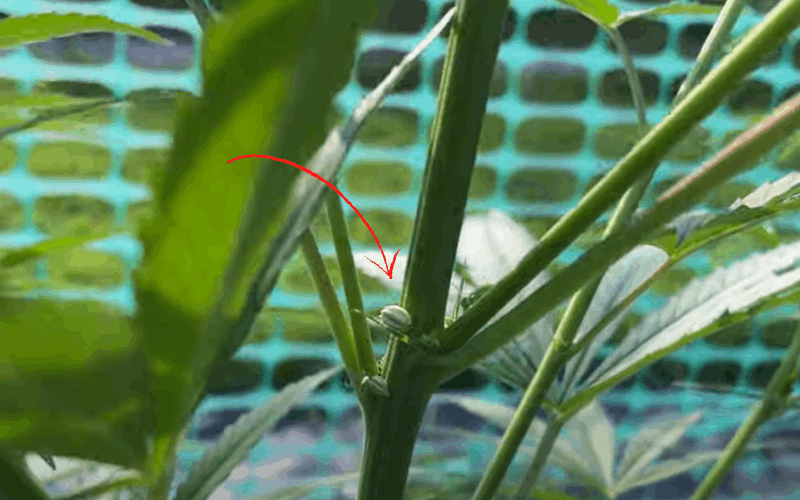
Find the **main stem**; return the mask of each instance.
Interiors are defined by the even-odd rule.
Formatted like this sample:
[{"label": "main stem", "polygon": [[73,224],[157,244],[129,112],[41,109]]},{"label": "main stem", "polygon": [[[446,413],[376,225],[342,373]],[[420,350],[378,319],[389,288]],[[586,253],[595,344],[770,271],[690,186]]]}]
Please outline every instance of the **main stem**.
[{"label": "main stem", "polygon": [[366,438],[358,489],[357,500],[402,500],[410,467],[417,435],[428,403],[441,381],[440,373],[426,368],[420,357],[403,344],[399,344],[388,368],[387,379],[390,394],[388,398],[365,392],[360,402],[365,419]]}]

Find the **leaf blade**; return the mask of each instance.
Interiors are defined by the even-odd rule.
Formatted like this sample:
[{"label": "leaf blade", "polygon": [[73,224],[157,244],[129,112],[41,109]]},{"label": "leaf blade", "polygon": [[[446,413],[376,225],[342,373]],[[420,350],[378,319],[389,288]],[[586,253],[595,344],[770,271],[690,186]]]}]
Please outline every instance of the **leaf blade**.
[{"label": "leaf blade", "polygon": [[591,374],[584,387],[564,405],[570,406],[618,382],[630,372],[646,365],[696,338],[699,333],[712,334],[714,325],[724,326],[729,315],[740,315],[791,296],[800,281],[800,272],[794,267],[800,259],[800,243],[794,242],[764,253],[754,255],[726,269],[719,269],[712,275],[696,280],[671,299],[660,309],[652,313],[630,333],[606,360]]},{"label": "leaf blade", "polygon": [[145,364],[140,349],[139,337],[126,315],[107,304],[89,301],[62,302],[48,299],[35,300],[1,297],[0,302],[0,386],[4,403],[0,413],[0,426],[5,430],[0,436],[0,446],[9,447],[61,456],[73,456],[132,467],[139,466],[145,457],[144,438],[148,423],[143,413],[147,410]]},{"label": "leaf blade", "polygon": [[643,17],[657,17],[665,15],[679,15],[718,14],[722,7],[714,6],[673,2],[667,5],[660,6],[642,10],[621,13],[611,26],[618,27],[627,22],[636,18]]},{"label": "leaf blade", "polygon": [[272,160],[227,162],[245,154],[265,152],[303,164],[324,138],[324,128],[333,97],[349,79],[358,30],[373,11],[369,0],[361,0],[351,9],[337,9],[331,0],[270,1],[244,1],[235,17],[223,17],[211,24],[205,36],[203,73],[205,97],[198,99],[180,96],[179,115],[171,157],[163,176],[153,186],[156,216],[140,233],[146,255],[136,277],[137,324],[145,333],[145,352],[156,376],[150,390],[160,413],[158,436],[170,436],[182,428],[190,412],[200,400],[207,376],[248,298],[248,284],[289,215],[288,203],[297,193],[299,170]]},{"label": "leaf blade", "polygon": [[41,242],[16,249],[6,250],[0,262],[0,268],[6,268],[23,264],[30,261],[45,257],[99,240],[124,233],[122,230],[107,230],[99,233],[91,234],[47,239]]},{"label": "leaf blade", "polygon": [[559,0],[560,3],[567,5],[575,9],[598,24],[604,27],[610,26],[619,18],[619,11],[616,6],[604,0]]},{"label": "leaf blade", "polygon": [[149,30],[128,24],[115,21],[105,16],[74,13],[63,14],[53,12],[49,13],[10,17],[0,21],[0,49],[6,49],[22,45],[48,40],[52,38],[69,36],[83,33],[102,32],[119,32],[140,37],[153,42],[168,45],[175,45],[172,41],[166,39]]},{"label": "leaf blade", "polygon": [[[578,330],[575,337],[575,342],[582,340],[603,317],[657,271],[669,258],[667,253],[659,248],[647,245],[641,245],[636,247],[610,267],[604,274]],[[617,315],[594,339],[585,349],[567,363],[564,373],[564,378],[559,399],[569,397],[577,391],[578,386],[596,355],[614,333],[632,306],[632,304],[620,311]]]},{"label": "leaf blade", "polygon": [[698,422],[701,416],[701,412],[695,412],[677,420],[670,420],[647,426],[638,433],[629,443],[618,470],[619,478],[615,487],[622,488],[626,484],[635,482],[642,474],[665,451],[675,445],[686,432],[690,426]]},{"label": "leaf blade", "polygon": [[266,404],[241,417],[235,424],[227,428],[214,446],[196,462],[185,480],[178,488],[175,500],[199,500],[208,498],[241,461],[245,459],[250,451],[273,425],[294,406],[305,401],[313,390],[339,371],[342,367],[336,367],[323,370],[285,387]]}]

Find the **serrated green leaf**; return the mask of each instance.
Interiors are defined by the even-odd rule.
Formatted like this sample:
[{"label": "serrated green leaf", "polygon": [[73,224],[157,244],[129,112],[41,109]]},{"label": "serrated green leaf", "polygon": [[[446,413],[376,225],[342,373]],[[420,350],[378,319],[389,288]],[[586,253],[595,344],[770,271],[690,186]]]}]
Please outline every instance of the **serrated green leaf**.
[{"label": "serrated green leaf", "polygon": [[47,257],[54,254],[68,250],[75,247],[84,245],[91,242],[100,240],[123,233],[121,230],[111,230],[88,235],[72,236],[57,238],[53,238],[25,247],[11,250],[7,249],[0,250],[3,256],[0,260],[0,268],[7,268],[19,265],[29,261]]},{"label": "serrated green leaf", "polygon": [[10,17],[0,21],[0,49],[6,49],[17,46],[48,40],[52,38],[69,36],[83,33],[104,32],[119,32],[140,37],[150,41],[166,45],[174,45],[174,43],[149,30],[128,24],[115,21],[105,16],[74,13],[59,14],[53,13],[36,14]]},{"label": "serrated green leaf", "polygon": [[[521,261],[525,254],[538,245],[538,241],[522,226],[501,211],[491,210],[484,214],[470,216],[464,220],[457,250],[456,261],[462,265],[479,287],[495,284]],[[475,365],[476,369],[512,385],[524,389],[541,361],[554,333],[555,315],[551,312],[529,327],[524,334]],[[500,311],[489,324],[512,309],[531,293],[545,284],[550,278],[549,271],[543,271]],[[450,317],[455,309],[460,280],[452,279],[447,303],[446,316]],[[557,400],[556,386],[552,386],[548,394],[548,405]],[[476,291],[471,285],[464,284],[463,293],[470,294]]]},{"label": "serrated green leaf", "polygon": [[569,461],[562,461],[557,454],[552,460],[554,464],[564,467],[570,474],[603,492],[610,491],[613,486],[613,463],[615,455],[615,449],[614,428],[597,400],[594,400],[569,420],[562,431],[564,443],[559,455],[568,457]]},{"label": "serrated green leaf", "polygon": [[0,297],[0,392],[4,401],[0,414],[0,447],[8,447],[60,456],[69,456],[132,467],[140,466],[145,456],[144,436],[148,428],[142,412],[146,409],[146,373],[138,336],[123,313],[103,303],[88,301],[61,302],[52,300],[13,299]]},{"label": "serrated green leaf", "polygon": [[[580,437],[587,430],[586,426],[581,426],[580,419],[585,418],[591,419],[590,413],[600,411],[597,403],[592,403],[576,414],[565,426],[565,434],[558,438],[548,458],[549,463],[564,469],[573,477],[585,483],[602,489],[605,482],[601,474],[593,474],[592,459],[587,459],[581,455],[582,441],[586,436]],[[507,428],[510,424],[515,412],[514,408],[505,405],[462,396],[447,398],[468,411],[502,428]],[[538,442],[545,431],[546,424],[539,419],[534,419],[525,437],[532,443]],[[535,450],[521,445],[518,452],[532,456]],[[575,441],[569,439],[569,429],[578,436]],[[499,445],[501,439],[487,436],[486,438],[495,442]],[[460,433],[473,439],[479,439],[478,435],[472,436],[467,433]]]},{"label": "serrated green leaf", "polygon": [[617,495],[621,495],[630,490],[638,487],[656,483],[668,479],[684,472],[688,472],[698,466],[718,459],[721,455],[723,451],[705,451],[692,453],[679,459],[674,459],[666,460],[655,465],[632,481],[619,484],[614,491]]},{"label": "serrated green leaf", "polygon": [[[269,258],[264,262],[250,285],[249,299],[237,322],[237,327],[233,329],[218,353],[216,365],[226,362],[245,341],[268,296],[295,250],[300,239],[309,228],[325,197],[331,195],[327,185],[304,175],[301,179],[302,191],[295,197],[290,214],[279,235],[274,239],[269,252]],[[309,161],[308,168],[330,182],[334,182],[350,149],[355,142],[359,130],[371,113],[380,106],[386,96],[409,70],[422,53],[444,29],[455,11],[451,10],[403,59],[372,92],[362,99],[343,125],[337,126],[329,133],[325,141]],[[260,225],[261,221],[255,220],[256,225]]]},{"label": "serrated green leaf", "polygon": [[145,352],[156,373],[150,392],[158,407],[158,435],[165,439],[181,429],[203,392],[207,377],[247,301],[249,281],[259,270],[290,214],[289,202],[296,196],[302,171],[273,160],[250,159],[227,163],[235,157],[263,153],[304,165],[323,141],[332,98],[349,80],[360,27],[368,22],[377,9],[372,0],[356,0],[347,8],[332,0],[264,1],[250,0],[241,4],[237,14],[210,24],[203,47],[203,98],[180,97],[171,159],[163,175],[153,186],[156,216],[141,232],[145,257],[136,278],[137,323],[145,334]]},{"label": "serrated green leaf", "polygon": [[[641,245],[636,247],[611,266],[604,274],[578,330],[575,337],[575,342],[581,341],[607,313],[624,300],[638,287],[658,271],[668,260],[668,254],[655,246]],[[559,401],[574,394],[587,371],[599,352],[615,332],[632,306],[628,306],[617,314],[615,319],[606,326],[587,347],[568,362],[564,371],[564,380],[559,384]]]},{"label": "serrated green leaf", "polygon": [[[649,243],[665,249],[673,259],[682,259],[699,248],[714,240],[731,235],[800,208],[800,178],[797,173],[789,173],[777,181],[764,183],[743,199],[738,199],[719,215],[707,210],[697,210],[685,213],[677,217],[656,234],[650,238]],[[673,245],[670,240],[673,230],[677,236],[677,242]],[[633,220],[639,219],[644,212],[638,211]]]},{"label": "serrated green leaf", "polygon": [[598,24],[605,27],[611,26],[615,22],[619,16],[619,11],[616,6],[604,0],[559,0],[560,3],[565,4],[577,10],[594,21]]},{"label": "serrated green leaf", "polygon": [[314,389],[341,370],[341,366],[324,370],[285,387],[265,405],[243,416],[233,425],[227,428],[214,446],[194,465],[183,484],[178,489],[174,500],[206,500],[229,475],[248,455],[251,450],[275,424],[284,415],[295,406],[305,401]]},{"label": "serrated green leaf", "polygon": [[687,15],[710,14],[718,14],[722,7],[696,4],[676,3],[672,3],[667,5],[636,11],[621,13],[616,21],[612,25],[618,27],[627,22],[633,19],[641,17],[658,17],[664,15]]},{"label": "serrated green leaf", "polygon": [[794,190],[800,185],[800,173],[796,172],[792,172],[773,182],[767,182],[763,184],[744,198],[736,200],[728,209],[729,213],[743,206],[752,209],[763,207],[776,198],[781,197]]},{"label": "serrated green leaf", "polygon": [[629,441],[626,451],[618,470],[618,479],[614,489],[624,490],[631,489],[627,485],[632,484],[666,451],[674,446],[690,427],[699,421],[701,416],[700,412],[695,412],[680,419],[672,419],[647,426]]},{"label": "serrated green leaf", "polygon": [[774,250],[753,256],[726,269],[718,269],[712,275],[696,280],[677,295],[673,297],[660,309],[652,313],[633,330],[614,351],[592,374],[587,381],[584,389],[571,399],[587,396],[619,382],[622,378],[671,352],[702,334],[709,334],[725,325],[724,319],[729,315],[742,314],[782,298],[800,282],[800,271],[795,267],[800,258],[800,242],[780,246]]}]

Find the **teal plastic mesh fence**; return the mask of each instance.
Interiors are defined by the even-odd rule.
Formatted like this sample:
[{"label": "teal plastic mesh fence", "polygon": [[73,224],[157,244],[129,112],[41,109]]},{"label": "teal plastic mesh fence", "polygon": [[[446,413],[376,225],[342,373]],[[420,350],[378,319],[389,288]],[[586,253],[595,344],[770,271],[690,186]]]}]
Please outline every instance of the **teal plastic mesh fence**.
[{"label": "teal plastic mesh fence", "polygon": [[[11,136],[0,144],[0,247],[14,247],[77,231],[122,227],[133,230],[149,214],[147,175],[165,162],[173,124],[172,100],[157,98],[161,89],[200,90],[199,53],[201,30],[181,0],[30,1],[3,1],[0,12],[7,16],[56,11],[106,14],[116,20],[150,28],[177,44],[169,47],[109,32],[67,37],[0,52],[0,89],[28,93],[51,89],[81,96],[142,96],[127,108],[94,112],[75,121],[59,120]],[[636,117],[622,65],[608,37],[584,17],[551,1],[514,0],[502,29],[502,44],[493,78],[470,197],[469,210],[502,209],[539,236],[635,143]],[[734,388],[764,388],[788,344],[794,322],[786,318],[796,310],[794,306],[777,309],[684,348],[622,383],[603,400],[623,439],[651,417],[703,407],[706,417],[678,447],[683,451],[722,445],[746,412],[732,409],[741,401],[733,395],[702,394],[669,386],[674,381],[726,384]],[[407,252],[445,50],[445,38],[439,39],[425,53],[360,134],[342,172],[340,188],[372,224],[384,246]],[[262,330],[269,340],[244,346],[224,373],[215,375],[192,432],[199,439],[212,440],[242,412],[263,402],[283,386],[323,366],[340,362],[301,261],[291,262],[270,299]],[[800,39],[796,32],[708,118],[671,152],[654,177],[655,188],[643,202],[649,204],[674,181],[694,169],[747,124],[748,116],[767,112],[799,90]],[[710,29],[713,15],[634,20],[621,27],[643,84],[649,124],[661,121]],[[45,293],[65,297],[95,297],[134,311],[130,274],[141,258],[140,242],[126,234],[20,269],[19,283],[47,282]],[[351,80],[337,98],[340,115],[348,114],[453,4],[438,0],[386,0],[374,25],[362,35]],[[302,423],[314,439],[263,442],[249,459],[253,465],[289,451],[311,470],[324,473],[346,470],[341,451],[356,442],[351,426],[358,413],[352,390],[340,378],[316,393],[304,408],[293,411],[280,426]],[[793,414],[767,429],[784,442],[785,448],[742,461],[720,489],[722,498],[795,495],[791,471],[800,437]],[[792,239],[799,227],[791,217],[706,250],[679,267],[635,305],[634,318],[663,305],[665,296],[713,268],[775,245],[775,238]],[[766,181],[774,180],[798,165],[794,149],[777,149],[757,167],[707,195],[706,207],[723,208]],[[455,392],[513,403],[520,395],[469,369],[444,385],[440,393]],[[706,469],[635,491],[630,498],[686,499]],[[483,426],[449,404],[433,405],[432,420],[443,425]],[[367,279],[367,308],[374,310],[399,298]],[[757,23],[771,6],[759,2],[745,12],[733,33],[738,36]],[[268,480],[242,476],[230,494],[257,493],[268,487]],[[469,458],[452,468],[478,470],[492,455],[475,444]],[[356,250],[373,250],[374,241],[351,213]],[[557,260],[562,265],[571,262],[588,246],[581,239]],[[616,2],[622,11],[639,10],[662,2]],[[318,223],[324,253],[333,255],[332,243]],[[4,125],[19,117],[3,115]]]}]

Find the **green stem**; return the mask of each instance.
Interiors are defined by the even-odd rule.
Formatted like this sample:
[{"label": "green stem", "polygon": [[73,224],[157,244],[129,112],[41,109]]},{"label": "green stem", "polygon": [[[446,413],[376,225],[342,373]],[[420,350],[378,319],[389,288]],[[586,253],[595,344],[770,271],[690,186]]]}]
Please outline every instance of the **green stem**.
[{"label": "green stem", "polygon": [[[495,456],[472,498],[476,500],[488,500],[496,491],[528,429],[558,373],[570,358],[566,355],[573,341],[577,331],[600,283],[602,276],[598,276],[574,295],[545,354],[543,359],[528,387],[523,398],[514,415]],[[623,229],[629,216],[634,211],[655,170],[651,167],[647,176],[639,180],[636,185],[625,194],[605,231],[605,238]]]},{"label": "green stem", "polygon": [[[557,374],[569,360],[568,351],[591,303],[602,278],[601,275],[594,278],[573,296],[542,362],[526,391],[525,396],[516,411],[496,455],[473,496],[473,500],[488,500],[496,491],[512,460]],[[603,237],[606,238],[624,229],[635,211],[651,180],[657,164],[653,163],[644,174],[623,196],[605,230]],[[617,31],[611,29],[612,37],[623,57],[637,108],[640,127],[643,131],[646,127],[644,108],[644,102],[638,77],[624,41]],[[534,483],[523,487],[517,494],[524,496],[533,487],[546,458],[555,442],[554,437],[537,448],[543,454],[542,463],[537,465],[531,464]],[[564,386],[568,387],[572,380],[565,380]]]},{"label": "green stem", "polygon": [[329,276],[323,259],[319,251],[314,237],[310,230],[306,230],[300,240],[301,248],[319,294],[324,311],[331,327],[346,370],[354,387],[361,379],[356,376],[362,373],[352,332],[346,321],[338,300],[335,289]]},{"label": "green stem", "polygon": [[[346,121],[329,132],[324,142],[313,155],[308,166],[310,170],[333,178],[340,168],[345,158],[355,141],[360,128],[413,65],[417,58],[443,30],[452,18],[455,9],[451,9],[420,42],[415,48],[404,57],[398,65],[394,67],[381,83],[359,102]],[[274,286],[274,278],[275,266],[283,265],[271,256],[262,265],[255,277],[251,282],[248,294],[250,298],[238,317],[238,326],[231,334],[220,352],[226,353],[223,359],[235,352],[246,339]],[[285,227],[281,236],[276,237],[276,241],[283,241],[292,230],[293,226]]]},{"label": "green stem", "polygon": [[527,432],[541,405],[550,386],[555,379],[559,368],[559,353],[564,351],[569,345],[562,343],[562,339],[556,334],[536,371],[533,379],[527,388],[519,405],[515,411],[512,420],[505,433],[498,449],[472,497],[472,500],[482,500],[492,498],[503,478]]},{"label": "green stem", "polygon": [[[657,161],[649,168],[644,176],[637,180],[632,187],[628,189],[621,199],[603,234],[603,240],[622,230],[628,225],[651,181],[657,166]],[[578,292],[574,295],[560,324],[559,329],[566,344],[572,345],[576,334],[591,303],[602,278],[602,274],[592,280]],[[610,28],[609,32],[623,60],[637,111],[640,131],[645,132],[647,128],[642,87],[627,46],[616,28]],[[571,357],[569,349],[562,353],[562,368]],[[564,380],[564,387],[569,387],[573,380]],[[584,350],[580,356],[586,356],[588,352]],[[577,372],[573,372],[573,377],[577,376]]]},{"label": "green stem", "polygon": [[515,500],[524,500],[528,498],[547,462],[548,457],[558,438],[561,430],[567,421],[562,415],[551,415],[550,419],[546,427],[544,432],[536,446],[536,450],[533,458],[526,472],[522,482],[515,496]]},{"label": "green stem", "polygon": [[446,303],[459,239],[465,211],[490,84],[500,44],[501,24],[507,9],[508,0],[457,0],[455,18],[451,27],[426,164],[400,303],[409,313],[416,328],[426,334],[443,328]]},{"label": "green stem", "polygon": [[393,356],[387,380],[391,397],[369,395],[359,400],[365,418],[366,436],[357,496],[357,500],[403,500],[404,492],[417,436],[428,402],[437,389],[441,379],[441,373],[427,368],[424,356],[418,354],[402,343],[397,343],[398,354]]},{"label": "green stem", "polygon": [[[598,243],[502,317],[477,333],[461,348],[451,364],[452,370],[456,371],[472,364],[506,343],[557,305],[585,283],[598,275],[654,231],[700,201],[708,191],[728,178],[754,166],[761,156],[787,137],[800,125],[800,95],[788,101],[757,125],[742,134],[711,159],[700,169],[677,184],[660,198],[658,203],[644,214],[637,222]],[[548,245],[541,243],[523,261],[530,257],[534,269],[547,266],[550,261],[541,255],[549,255]],[[519,265],[511,275],[515,275],[520,269]],[[473,311],[474,305],[461,318]],[[682,106],[694,101],[691,97]],[[681,113],[678,109],[668,116]],[[788,0],[796,3],[800,6],[800,0]],[[613,175],[613,170],[601,183]],[[648,142],[646,137],[640,144]]]},{"label": "green stem", "polygon": [[624,66],[629,85],[631,88],[632,99],[637,113],[637,118],[641,134],[644,135],[647,130],[647,125],[643,90],[630,53],[624,39],[616,27],[605,27],[608,34],[618,51]]},{"label": "green stem", "polygon": [[797,361],[800,354],[800,324],[795,329],[791,344],[785,353],[781,362],[764,393],[761,401],[748,416],[744,423],[737,431],[733,439],[729,442],[721,456],[695,491],[689,500],[708,500],[742,454],[760,426],[780,413],[785,406],[791,386],[796,375]]},{"label": "green stem", "polygon": [[[628,188],[653,164],[661,158],[701,120],[715,109],[736,83],[756,67],[763,56],[774,50],[800,23],[800,0],[785,0],[768,14],[731,53],[661,122],[656,126],[582,199],[580,203],[557,222],[541,239],[540,244],[527,254],[514,270],[503,279],[442,333],[440,339],[447,348],[456,349],[465,344],[534,278],[542,271],[618,198],[618,193]],[[496,337],[480,346],[482,351],[489,352],[509,341],[519,330],[495,332]],[[578,280],[578,286],[603,270],[605,266],[587,273],[586,259],[582,258],[575,265],[583,267],[584,275],[571,278]],[[691,206],[684,204],[674,216]],[[631,235],[621,235],[617,238],[631,240]],[[749,145],[738,144],[750,153]],[[615,254],[613,258],[619,258],[624,254]],[[530,315],[529,322],[536,320]]]},{"label": "green stem", "polygon": [[715,59],[721,50],[732,29],[746,4],[746,0],[726,0],[726,1],[702,47],[696,61],[674,99],[673,108],[681,103],[684,99],[697,85],[710,70]]},{"label": "green stem", "polygon": [[338,195],[332,192],[326,199],[326,208],[340,269],[352,327],[359,363],[366,375],[372,376],[378,374],[378,368],[372,345],[369,327],[366,318],[358,276],[349,239],[347,226],[343,210]]}]

